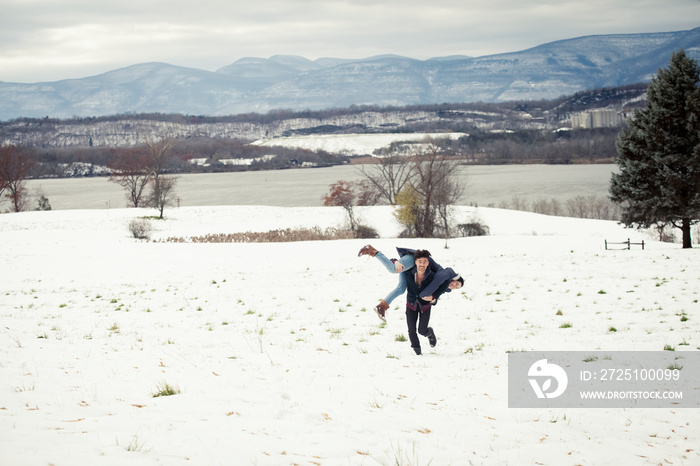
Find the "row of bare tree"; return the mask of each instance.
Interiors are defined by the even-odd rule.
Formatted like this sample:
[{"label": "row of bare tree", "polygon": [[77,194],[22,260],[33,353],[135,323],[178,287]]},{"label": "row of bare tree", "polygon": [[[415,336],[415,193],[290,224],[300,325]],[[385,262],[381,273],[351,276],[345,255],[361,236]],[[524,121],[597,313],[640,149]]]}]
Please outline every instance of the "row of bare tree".
[{"label": "row of bare tree", "polygon": [[514,197],[509,201],[502,201],[497,204],[498,208],[533,212],[546,215],[605,220],[620,221],[621,210],[619,205],[614,203],[607,197],[594,194],[589,195],[580,195],[567,199],[563,201],[556,198],[547,199],[540,197],[531,202],[528,199],[520,197]]},{"label": "row of bare tree", "polygon": [[[128,205],[134,207],[152,207],[157,208],[162,219],[165,207],[173,201],[174,192],[177,176],[171,174],[174,161],[171,152],[177,143],[170,139],[160,139],[132,149],[121,151],[108,163],[112,173],[110,180],[125,188]],[[1,145],[0,150],[0,199],[10,200],[10,211],[17,212],[26,210],[28,199],[26,181],[37,164],[33,152],[28,149],[12,145]]]}]

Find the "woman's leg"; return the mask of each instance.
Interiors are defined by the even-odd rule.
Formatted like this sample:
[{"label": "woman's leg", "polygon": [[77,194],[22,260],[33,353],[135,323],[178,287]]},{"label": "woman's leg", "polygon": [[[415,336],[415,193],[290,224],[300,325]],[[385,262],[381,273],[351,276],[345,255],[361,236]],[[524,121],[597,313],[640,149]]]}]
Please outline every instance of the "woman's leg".
[{"label": "woman's leg", "polygon": [[397,273],[395,267],[394,262],[393,262],[389,259],[380,251],[378,251],[375,255],[374,257],[378,259],[390,273]]},{"label": "woman's leg", "polygon": [[410,254],[407,254],[399,258],[399,262],[404,266],[404,271],[407,270],[411,269],[415,265],[414,256]]},{"label": "woman's leg", "polygon": [[406,290],[406,278],[402,272],[399,276],[397,285],[395,289],[394,289],[386,296],[385,300],[389,305],[397,297],[401,296]]}]

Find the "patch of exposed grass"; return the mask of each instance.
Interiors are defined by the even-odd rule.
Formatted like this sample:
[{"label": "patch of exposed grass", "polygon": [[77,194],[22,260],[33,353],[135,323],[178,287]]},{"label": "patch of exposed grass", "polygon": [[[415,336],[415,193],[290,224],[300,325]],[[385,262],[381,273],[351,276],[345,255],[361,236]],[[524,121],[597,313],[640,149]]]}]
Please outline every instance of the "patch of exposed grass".
[{"label": "patch of exposed grass", "polygon": [[180,389],[176,386],[173,386],[169,384],[164,382],[164,383],[159,384],[156,390],[152,395],[154,398],[158,397],[175,395],[181,393]]}]

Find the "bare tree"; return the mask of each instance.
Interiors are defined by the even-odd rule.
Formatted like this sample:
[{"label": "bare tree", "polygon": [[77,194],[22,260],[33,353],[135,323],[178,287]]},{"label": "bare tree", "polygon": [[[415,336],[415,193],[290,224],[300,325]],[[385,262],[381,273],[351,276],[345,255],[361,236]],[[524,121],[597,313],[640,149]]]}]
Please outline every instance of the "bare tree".
[{"label": "bare tree", "polygon": [[541,197],[532,202],[531,208],[533,212],[540,214],[546,215],[550,215],[550,205],[549,201]]},{"label": "bare tree", "polygon": [[398,150],[396,150],[385,157],[379,158],[377,164],[367,165],[361,165],[359,169],[360,173],[381,193],[381,198],[392,205],[396,205],[396,196],[401,189],[408,183],[411,175],[411,165],[409,157],[398,155]]},{"label": "bare tree", "polygon": [[457,201],[463,193],[465,188],[463,182],[458,181],[454,175],[460,164],[460,158],[451,157],[442,151],[441,146],[438,140],[427,138],[424,142],[424,149],[414,157],[411,184],[417,193],[421,196],[423,203],[423,208],[417,224],[417,235],[423,237],[429,237],[434,236],[439,228],[443,228],[446,235],[449,231],[448,218],[448,206]]},{"label": "bare tree", "polygon": [[328,194],[324,196],[324,206],[339,206],[344,208],[348,217],[348,219],[351,231],[355,231],[356,227],[356,222],[354,210],[354,206],[356,202],[356,195],[354,189],[354,183],[349,181],[339,180],[337,182],[330,185]]},{"label": "bare tree", "polygon": [[574,197],[567,200],[566,205],[567,212],[569,217],[580,218],[588,218],[590,214],[588,214],[590,205],[585,196],[579,195]]},{"label": "bare tree", "polygon": [[461,198],[465,190],[465,184],[464,180],[450,175],[439,185],[435,195],[435,208],[442,232],[445,239],[449,238],[453,234],[451,226],[453,219],[452,213],[454,204]]},{"label": "bare tree", "polygon": [[124,188],[127,192],[126,198],[129,205],[136,208],[141,207],[144,196],[144,192],[149,183],[152,174],[150,170],[150,166],[148,154],[141,148],[134,148],[120,153],[108,166],[112,171],[109,181],[117,183]]},{"label": "bare tree", "polygon": [[6,191],[6,196],[12,204],[11,211],[18,212],[25,210],[27,203],[25,181],[36,162],[28,152],[13,145],[7,146],[0,146],[0,195]]},{"label": "bare tree", "polygon": [[148,205],[159,210],[159,216],[162,220],[164,213],[165,206],[171,205],[173,199],[174,189],[177,179],[177,177],[170,175],[162,175],[154,176],[151,180],[151,191],[148,197]]},{"label": "bare tree", "polygon": [[529,210],[529,205],[528,207],[529,202],[527,199],[522,197],[518,195],[513,195],[509,205],[511,210],[525,211]]},{"label": "bare tree", "polygon": [[149,167],[153,174],[158,175],[165,173],[168,168],[169,157],[172,150],[177,144],[176,140],[168,138],[161,138],[156,140],[148,140],[145,145],[145,146],[149,161]]},{"label": "bare tree", "polygon": [[150,178],[151,192],[148,198],[148,205],[159,210],[160,218],[163,218],[164,208],[172,203],[174,192],[174,188],[177,180],[176,176],[166,174],[167,172],[170,153],[177,143],[175,140],[164,138],[156,141],[150,141],[146,143],[147,154],[148,153]]},{"label": "bare tree", "polygon": [[372,206],[380,204],[382,198],[382,194],[373,183],[366,179],[354,182],[354,188],[357,198],[357,206]]}]

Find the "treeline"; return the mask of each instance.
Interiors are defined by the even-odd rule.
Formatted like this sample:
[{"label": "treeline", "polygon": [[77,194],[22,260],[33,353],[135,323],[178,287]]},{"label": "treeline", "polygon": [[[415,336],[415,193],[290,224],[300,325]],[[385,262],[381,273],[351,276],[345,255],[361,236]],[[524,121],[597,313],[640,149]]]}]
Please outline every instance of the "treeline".
[{"label": "treeline", "polygon": [[[615,143],[619,128],[561,131],[521,130],[506,132],[473,131],[468,137],[441,140],[440,144],[444,153],[460,157],[463,163],[476,164],[513,164],[534,163],[557,164],[588,163],[609,163],[616,154]],[[180,141],[172,150],[170,168],[173,173],[203,173],[285,169],[305,166],[324,167],[348,163],[349,157],[320,150],[314,151],[306,149],[272,146],[266,147],[249,144],[243,141],[228,139],[195,138]],[[31,178],[87,176],[103,175],[112,161],[131,149],[95,147],[67,148],[46,147],[42,148],[27,148],[37,162],[31,174]],[[416,142],[395,142],[386,149],[374,155],[401,154],[410,154]],[[242,160],[238,165],[234,160]]]},{"label": "treeline", "polygon": [[620,206],[614,203],[607,197],[592,194],[587,196],[581,195],[562,200],[555,198],[546,199],[541,197],[531,201],[531,200],[521,197],[514,197],[509,201],[501,201],[495,207],[505,209],[533,212],[545,215],[569,217],[587,219],[610,220],[619,221],[621,213]]},{"label": "treeline", "polygon": [[478,131],[470,134],[469,138],[461,138],[453,143],[456,153],[463,155],[472,162],[488,164],[536,163],[554,164],[593,163],[610,162],[616,153],[615,143],[620,128],[603,128],[599,129],[582,129],[555,131],[520,130],[507,132],[488,132]]},{"label": "treeline", "polygon": [[[467,137],[441,140],[439,144],[444,153],[462,158],[462,163],[477,164],[529,164],[533,163],[556,164],[589,163],[609,163],[616,154],[615,143],[619,129],[615,128],[558,131],[520,130],[505,132],[491,132],[475,130]],[[170,170],[175,173],[203,173],[285,169],[305,166],[324,167],[348,163],[349,156],[305,149],[273,146],[264,147],[233,139],[195,138],[180,141],[172,148]],[[40,148],[26,148],[37,162],[31,173],[31,178],[87,176],[104,175],[109,164],[131,149],[95,147],[67,148],[44,147]],[[374,155],[403,154],[410,155],[416,142],[396,142]],[[238,165],[234,160],[242,160]]]},{"label": "treeline", "polygon": [[[279,147],[263,147],[229,139],[200,138],[180,141],[170,151],[168,169],[169,173],[205,173],[284,169],[305,166],[320,167],[338,165],[347,162],[347,157],[322,151],[312,151],[304,149]],[[35,178],[58,177],[93,176],[109,174],[109,166],[134,148],[107,148],[95,147],[73,148],[25,148],[37,163],[33,168],[30,177]],[[242,164],[229,163],[231,159],[246,159]]]},{"label": "treeline", "polygon": [[[554,131],[530,130],[520,130],[499,132],[475,130],[467,136],[454,139],[445,139],[438,142],[443,153],[463,157],[464,163],[477,164],[530,164],[534,163],[555,164],[590,163],[609,163],[616,154],[615,144],[620,128],[586,129]],[[377,155],[387,156],[393,154],[411,155],[414,143],[397,141],[379,151]]]},{"label": "treeline", "polygon": [[551,113],[559,120],[568,118],[568,114],[603,107],[636,107],[635,100],[645,95],[648,85],[644,83],[635,84],[611,88],[602,88],[578,92],[572,95],[547,100],[525,101],[512,101],[496,103],[486,103],[480,102],[460,103],[423,104],[403,106],[353,105],[348,107],[317,110],[294,111],[290,110],[274,110],[264,113],[247,113],[218,116],[171,114],[155,112],[135,114],[131,113],[92,117],[75,117],[70,119],[42,118],[21,118],[13,119],[5,123],[24,123],[28,125],[77,124],[85,124],[105,122],[148,120],[181,124],[218,123],[247,123],[268,124],[287,119],[315,119],[322,120],[369,112],[385,113],[400,112],[419,112],[448,114],[452,112],[474,112],[498,114],[507,111],[527,112],[538,118],[546,113]]}]

